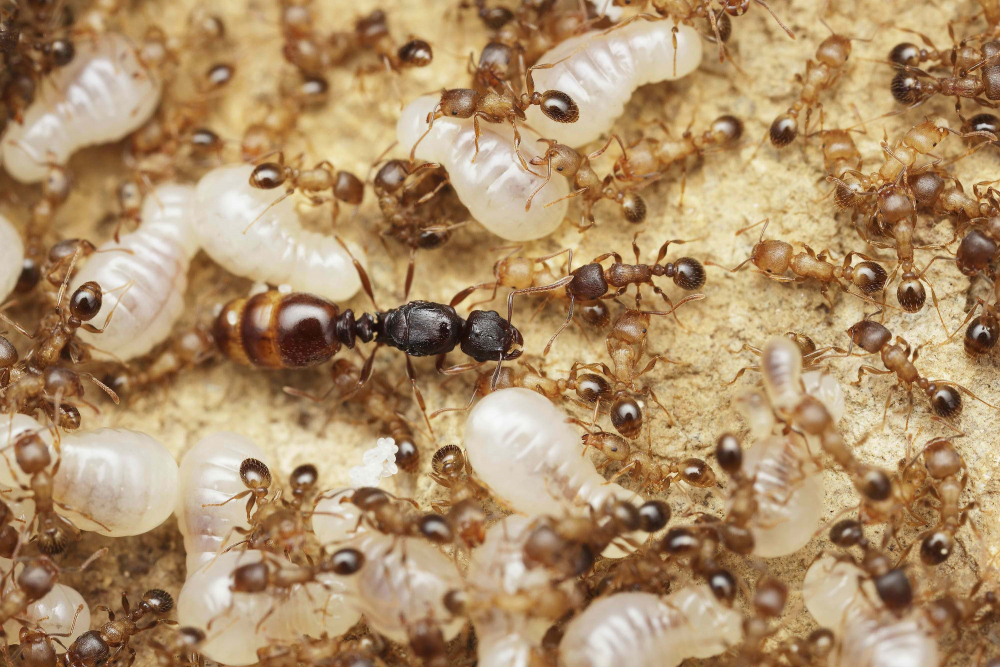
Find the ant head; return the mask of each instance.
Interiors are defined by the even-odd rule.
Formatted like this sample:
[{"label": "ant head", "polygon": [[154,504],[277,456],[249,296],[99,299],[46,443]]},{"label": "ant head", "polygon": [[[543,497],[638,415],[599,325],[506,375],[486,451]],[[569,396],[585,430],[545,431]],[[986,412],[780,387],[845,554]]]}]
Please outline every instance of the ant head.
[{"label": "ant head", "polygon": [[542,112],[548,119],[561,123],[571,123],[576,122],[579,118],[579,107],[569,95],[560,91],[554,90],[549,90],[542,93],[539,105]]},{"label": "ant head", "polygon": [[439,105],[441,116],[457,118],[471,118],[475,112],[480,99],[479,93],[472,89],[451,89],[443,91]]},{"label": "ant head", "polygon": [[249,181],[252,187],[260,189],[273,189],[282,185],[286,180],[287,176],[285,168],[280,164],[272,162],[266,162],[255,167],[252,172]]},{"label": "ant head", "polygon": [[247,458],[242,461],[240,467],[239,472],[241,480],[248,489],[257,492],[266,492],[270,486],[272,481],[271,473],[266,465],[260,460],[253,458]]},{"label": "ant head", "polygon": [[833,34],[822,42],[819,46],[816,53],[817,59],[822,63],[832,68],[838,69],[844,66],[848,60],[852,50],[850,39],[841,35]]},{"label": "ant head", "polygon": [[424,67],[430,64],[433,59],[433,52],[429,43],[420,39],[413,39],[400,47],[397,54],[401,62],[410,67]]},{"label": "ant head", "polygon": [[627,460],[630,454],[630,444],[623,438],[615,434],[604,432],[598,432],[596,433],[587,433],[582,436],[582,440],[584,447],[592,447],[604,454],[607,459],[619,462]]},{"label": "ant head", "polygon": [[21,435],[14,443],[15,458],[18,465],[25,474],[30,475],[43,471],[50,465],[52,461],[48,446],[36,432],[30,431]]},{"label": "ant head", "polygon": [[375,190],[391,193],[399,189],[404,183],[410,172],[410,167],[408,162],[401,160],[396,159],[388,161],[380,168],[375,177],[374,182]]},{"label": "ant head", "polygon": [[520,332],[495,311],[485,311],[475,310],[467,318],[461,338],[461,351],[479,362],[510,360],[520,357],[522,353],[523,338]]},{"label": "ant head", "polygon": [[548,139],[540,139],[539,141],[547,142],[549,146],[543,155],[533,157],[529,162],[533,165],[540,166],[550,164],[553,170],[569,178],[575,176],[585,160],[577,151],[567,146]]},{"label": "ant head", "polygon": [[877,353],[892,339],[892,335],[890,331],[880,323],[865,319],[851,326],[847,331],[853,344],[857,345],[869,353]]},{"label": "ant head", "polygon": [[45,391],[47,395],[54,396],[59,396],[63,398],[82,396],[84,392],[83,382],[79,374],[67,368],[59,366],[50,366],[43,372]]},{"label": "ant head", "polygon": [[604,274],[604,269],[599,263],[591,262],[572,271],[573,279],[566,287],[567,293],[578,300],[591,301],[599,299],[608,292],[608,284]]}]

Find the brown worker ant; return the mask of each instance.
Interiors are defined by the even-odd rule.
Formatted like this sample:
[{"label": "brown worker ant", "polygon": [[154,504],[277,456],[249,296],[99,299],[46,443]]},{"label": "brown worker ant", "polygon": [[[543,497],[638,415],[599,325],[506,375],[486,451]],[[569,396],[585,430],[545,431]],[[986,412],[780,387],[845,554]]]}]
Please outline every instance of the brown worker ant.
[{"label": "brown worker ant", "polygon": [[[359,206],[363,200],[364,188],[363,182],[354,175],[342,170],[336,171],[332,163],[325,160],[318,163],[311,169],[302,169],[296,166],[285,165],[283,153],[278,152],[278,162],[267,162],[257,165],[251,174],[249,182],[252,187],[267,190],[275,189],[287,185],[286,192],[267,207],[274,206],[298,190],[302,192],[315,205],[320,205],[330,200],[333,204],[332,219],[335,222],[339,214],[339,202]],[[320,198],[317,193],[330,190],[330,199]]]}]

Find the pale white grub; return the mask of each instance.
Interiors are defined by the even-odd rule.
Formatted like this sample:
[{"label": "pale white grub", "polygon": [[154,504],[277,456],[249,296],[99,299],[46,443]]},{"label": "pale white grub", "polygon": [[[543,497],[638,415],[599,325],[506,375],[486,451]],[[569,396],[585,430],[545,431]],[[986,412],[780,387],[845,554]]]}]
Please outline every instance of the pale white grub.
[{"label": "pale white grub", "polygon": [[530,516],[541,515],[562,516],[567,510],[582,513],[601,508],[609,498],[641,503],[641,498],[617,484],[607,482],[588,457],[582,456],[584,450],[580,433],[567,421],[568,416],[541,394],[524,388],[506,388],[487,395],[472,410],[466,423],[464,441],[469,461],[479,477],[499,502],[516,511]]},{"label": "pale white grub", "polygon": [[526,111],[528,123],[543,136],[573,147],[581,146],[595,140],[610,130],[636,89],[642,85],[683,78],[698,68],[702,57],[701,37],[695,29],[687,25],[675,25],[669,20],[635,20],[623,27],[588,33],[567,39],[539,58],[538,64],[555,64],[550,68],[533,70],[536,91],[557,90],[570,96],[579,107],[579,119],[573,123],[558,123],[548,118],[534,105]]},{"label": "pale white grub", "polygon": [[462,587],[462,579],[453,560],[430,544],[420,539],[392,537],[369,531],[346,544],[360,550],[365,555],[365,565],[353,577],[357,597],[355,603],[371,628],[392,640],[402,643],[408,642],[407,628],[422,619],[432,619],[439,623],[446,641],[456,636],[464,624],[464,619],[452,617],[444,605],[444,597],[448,592]]},{"label": "pale white grub", "polygon": [[[28,605],[23,612],[3,625],[9,642],[16,642],[21,627],[26,626],[30,628],[39,627],[45,632],[51,634],[70,634],[60,640],[67,646],[80,635],[90,629],[90,611],[82,596],[75,589],[57,582],[50,592],[38,600]],[[10,559],[0,558],[0,568],[4,572],[8,572],[14,563]],[[4,589],[5,595],[15,587],[14,578],[6,578]],[[17,569],[18,574],[23,568],[23,564],[18,564]],[[20,623],[18,619],[28,622]]]},{"label": "pale white grub", "polygon": [[818,527],[823,515],[824,493],[823,475],[799,440],[775,434],[756,443],[743,454],[743,474],[753,481],[754,496],[758,506],[749,525],[755,539],[754,555],[771,558],[792,554],[809,542]]},{"label": "pale white grub", "polygon": [[6,217],[0,214],[0,304],[8,297],[15,286],[21,273],[24,257],[24,247],[20,234]]},{"label": "pale white grub", "polygon": [[[36,431],[49,447],[53,461],[61,457],[60,469],[54,478],[53,499],[74,509],[56,506],[56,511],[69,519],[80,529],[114,537],[136,535],[152,530],[170,516],[177,501],[178,483],[177,465],[169,451],[155,439],[143,433],[126,429],[103,429],[62,434],[60,455],[53,448],[51,433],[28,415],[15,414],[12,419],[7,416],[0,417],[0,442],[11,444],[24,432]],[[17,466],[12,455],[5,453],[10,465],[0,461],[0,487],[17,488],[12,468],[19,482],[27,486],[29,479]],[[11,506],[16,516],[29,521],[34,513],[34,503],[29,499]]]},{"label": "pale white grub", "polygon": [[[293,290],[309,293],[335,301],[347,300],[361,288],[360,278],[349,256],[333,236],[307,230],[302,227],[293,195],[275,203],[285,193],[285,189],[266,190],[251,186],[249,180],[255,166],[239,164],[220,167],[208,172],[199,182],[196,189],[196,229],[202,247],[212,259],[233,274],[276,285],[289,285]],[[356,244],[348,243],[351,252],[363,266],[367,263],[364,251]]]},{"label": "pale white grub", "polygon": [[120,243],[111,240],[101,246],[75,275],[71,285],[71,291],[88,281],[98,282],[103,292],[102,308],[94,320],[101,327],[114,308],[114,313],[103,332],[96,334],[81,330],[76,334],[82,341],[96,346],[95,357],[108,357],[101,350],[111,353],[117,359],[128,360],[145,354],[169,336],[175,323],[183,312],[188,269],[191,259],[198,249],[194,226],[195,188],[187,185],[165,184],[157,187],[143,202],[141,225],[136,231],[120,236]]},{"label": "pale white grub", "polygon": [[24,183],[39,182],[46,177],[48,163],[65,164],[75,151],[86,146],[108,143],[121,139],[144,124],[159,104],[161,86],[157,77],[140,63],[135,46],[124,35],[110,32],[95,37],[83,36],[74,42],[77,50],[72,61],[64,67],[58,68],[39,85],[34,101],[24,113],[23,124],[11,122],[0,146],[4,165],[12,177]]},{"label": "pale white grub", "polygon": [[245,459],[252,458],[268,463],[263,451],[247,437],[231,432],[218,432],[202,438],[185,454],[179,467],[179,492],[176,511],[179,529],[184,538],[189,576],[227,546],[244,539],[234,528],[249,529],[246,513],[246,500],[222,503],[247,489],[240,477],[240,466]]},{"label": "pale white grub", "polygon": [[806,393],[821,401],[832,419],[832,424],[837,424],[844,415],[846,410],[846,398],[841,383],[830,374],[822,370],[811,370],[802,373],[802,380]]},{"label": "pale white grub", "polygon": [[[527,241],[547,236],[560,225],[567,211],[568,202],[563,200],[548,206],[569,193],[568,181],[563,178],[552,178],[534,197],[530,210],[524,210],[529,197],[544,181],[544,171],[538,174],[525,170],[513,149],[513,130],[509,124],[494,124],[480,121],[479,151],[476,155],[473,119],[437,118],[428,131],[428,115],[434,112],[441,97],[432,95],[418,98],[405,107],[397,124],[397,139],[403,150],[408,151],[416,144],[415,158],[438,163],[447,170],[451,184],[459,198],[476,220],[494,234],[511,241]],[[541,154],[544,146],[535,142],[522,131],[521,156],[527,161]]]},{"label": "pale white grub", "polygon": [[231,588],[233,571],[240,566],[257,562],[263,557],[259,551],[230,551],[220,555],[189,576],[178,597],[177,612],[180,625],[196,627],[204,631],[207,637],[200,650],[209,659],[228,665],[248,665],[258,662],[256,650],[273,642],[295,641],[306,635],[319,638],[324,632],[333,636],[340,635],[357,622],[359,615],[345,600],[346,587],[336,575],[321,575],[322,584],[315,582],[291,587],[287,595],[264,593],[234,593]]},{"label": "pale white grub", "polygon": [[786,414],[800,402],[804,391],[802,383],[802,353],[796,344],[786,336],[774,336],[767,341],[762,350],[760,365],[764,387],[771,405],[776,412]]},{"label": "pale white grub", "polygon": [[[830,555],[823,555],[815,560],[806,572],[802,589],[804,605],[820,626],[834,629],[839,628],[845,621],[851,607],[866,607],[873,608],[879,599],[873,583],[860,568],[850,562],[838,559]],[[860,588],[864,581],[864,591]]]},{"label": "pale white grub", "polygon": [[321,544],[326,545],[337,545],[357,537],[368,530],[361,520],[361,511],[357,506],[349,502],[341,502],[342,499],[349,498],[354,489],[348,488],[341,488],[323,494],[316,502],[311,519],[313,531]]},{"label": "pale white grub", "polygon": [[672,594],[662,597],[648,593],[621,593],[598,599],[568,624],[559,647],[559,666],[566,667],[675,667],[688,658],[705,658],[720,654],[740,641],[742,618],[740,613],[721,604],[705,584],[687,586]]}]

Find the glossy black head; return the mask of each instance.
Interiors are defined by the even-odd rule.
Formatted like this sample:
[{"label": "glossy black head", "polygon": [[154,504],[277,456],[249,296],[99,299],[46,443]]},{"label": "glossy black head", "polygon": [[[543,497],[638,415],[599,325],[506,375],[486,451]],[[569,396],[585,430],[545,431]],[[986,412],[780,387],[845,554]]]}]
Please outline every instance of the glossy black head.
[{"label": "glossy black head", "polygon": [[461,351],[479,362],[515,359],[522,354],[523,337],[518,330],[495,311],[477,311],[470,312],[461,336]]}]

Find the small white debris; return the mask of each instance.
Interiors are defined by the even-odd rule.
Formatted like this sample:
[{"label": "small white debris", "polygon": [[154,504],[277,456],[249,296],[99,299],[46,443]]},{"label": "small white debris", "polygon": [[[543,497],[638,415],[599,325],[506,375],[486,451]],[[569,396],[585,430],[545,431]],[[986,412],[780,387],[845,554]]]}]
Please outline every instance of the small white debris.
[{"label": "small white debris", "polygon": [[368,487],[378,487],[382,479],[396,474],[398,469],[395,463],[395,456],[398,449],[393,438],[379,438],[375,447],[366,451],[362,457],[363,465],[352,467],[349,471],[350,485],[355,488]]}]

